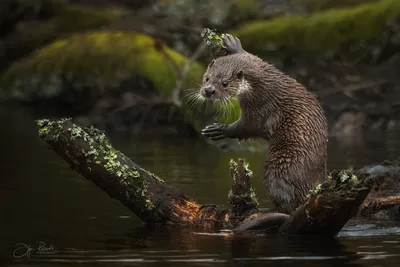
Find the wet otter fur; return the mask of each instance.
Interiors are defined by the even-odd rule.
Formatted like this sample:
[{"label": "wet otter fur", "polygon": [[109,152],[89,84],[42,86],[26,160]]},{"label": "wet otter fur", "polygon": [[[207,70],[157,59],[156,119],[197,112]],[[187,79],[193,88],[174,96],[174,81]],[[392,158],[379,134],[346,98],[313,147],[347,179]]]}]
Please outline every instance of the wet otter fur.
[{"label": "wet otter fur", "polygon": [[238,99],[242,112],[241,118],[231,124],[212,124],[203,129],[202,134],[212,140],[217,140],[225,138],[237,138],[241,140],[251,138],[263,138],[269,142],[269,151],[265,164],[263,182],[267,189],[270,197],[279,212],[290,214],[300,205],[315,186],[325,180],[326,174],[328,131],[327,121],[322,108],[316,98],[294,79],[258,57],[245,51],[241,45],[240,40],[230,35],[225,35],[223,39],[228,55],[213,59],[203,77],[203,83],[200,89],[201,96],[207,99],[217,101],[227,101],[234,97]]}]

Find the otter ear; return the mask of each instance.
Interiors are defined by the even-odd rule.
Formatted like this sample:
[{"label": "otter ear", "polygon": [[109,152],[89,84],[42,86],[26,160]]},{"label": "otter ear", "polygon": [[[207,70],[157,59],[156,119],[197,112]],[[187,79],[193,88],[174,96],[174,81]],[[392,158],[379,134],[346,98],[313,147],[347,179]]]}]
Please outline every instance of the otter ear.
[{"label": "otter ear", "polygon": [[237,78],[240,79],[242,79],[244,76],[243,71],[239,71],[237,74]]},{"label": "otter ear", "polygon": [[213,59],[210,63],[208,67],[209,68],[210,68],[214,65],[215,61],[215,59]]}]

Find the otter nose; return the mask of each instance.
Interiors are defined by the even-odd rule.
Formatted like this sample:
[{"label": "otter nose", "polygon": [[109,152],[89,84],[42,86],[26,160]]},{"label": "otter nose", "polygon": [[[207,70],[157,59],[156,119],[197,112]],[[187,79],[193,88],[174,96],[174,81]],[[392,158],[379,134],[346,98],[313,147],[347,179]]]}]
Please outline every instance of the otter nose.
[{"label": "otter nose", "polygon": [[207,97],[211,97],[215,92],[215,90],[211,87],[206,87],[205,90],[205,94]]}]

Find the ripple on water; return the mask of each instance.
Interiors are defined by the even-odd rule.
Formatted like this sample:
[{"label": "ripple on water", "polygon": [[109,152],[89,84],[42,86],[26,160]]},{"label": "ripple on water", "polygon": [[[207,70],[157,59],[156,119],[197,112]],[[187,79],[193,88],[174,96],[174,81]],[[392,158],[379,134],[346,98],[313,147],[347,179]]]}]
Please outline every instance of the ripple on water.
[{"label": "ripple on water", "polygon": [[376,225],[372,224],[362,224],[360,225],[345,227],[339,234],[339,236],[375,236],[394,235],[400,235],[400,227],[380,227]]}]

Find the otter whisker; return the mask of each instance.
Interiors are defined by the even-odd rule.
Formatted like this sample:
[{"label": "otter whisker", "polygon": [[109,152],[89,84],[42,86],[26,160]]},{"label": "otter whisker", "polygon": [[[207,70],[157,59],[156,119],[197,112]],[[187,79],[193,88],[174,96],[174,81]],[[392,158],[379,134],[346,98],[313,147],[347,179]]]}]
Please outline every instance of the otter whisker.
[{"label": "otter whisker", "polygon": [[219,119],[223,118],[223,117],[225,113],[225,108],[224,103],[221,99],[220,101],[213,101],[213,104],[215,112],[216,112],[214,118],[215,120],[219,120]]},{"label": "otter whisker", "polygon": [[187,103],[190,110],[197,110],[201,104],[203,104],[205,99],[204,98],[198,91],[192,91],[183,96],[183,100],[184,98],[186,103]]},{"label": "otter whisker", "polygon": [[214,119],[219,119],[221,115],[222,113],[223,115],[223,111],[221,111],[221,105],[220,103],[215,101],[214,103],[213,101],[213,108],[215,111]]},{"label": "otter whisker", "polygon": [[223,102],[224,100],[225,110],[225,114],[228,115],[224,118],[227,119],[229,118],[229,115],[231,111],[229,103],[229,99],[228,97],[224,97],[224,98]]},{"label": "otter whisker", "polygon": [[224,104],[224,107],[225,111],[223,115],[225,116],[223,118],[225,122],[229,117],[230,108],[229,107],[228,98],[226,97],[225,96],[222,100]]},{"label": "otter whisker", "polygon": [[196,102],[198,98],[196,95],[197,94],[191,93],[189,94],[187,94],[182,97],[183,100],[190,105],[194,103],[192,102]]},{"label": "otter whisker", "polygon": [[229,106],[229,110],[228,115],[229,115],[229,119],[233,117],[235,110],[234,105],[231,99],[229,98],[227,98],[228,106]]}]

